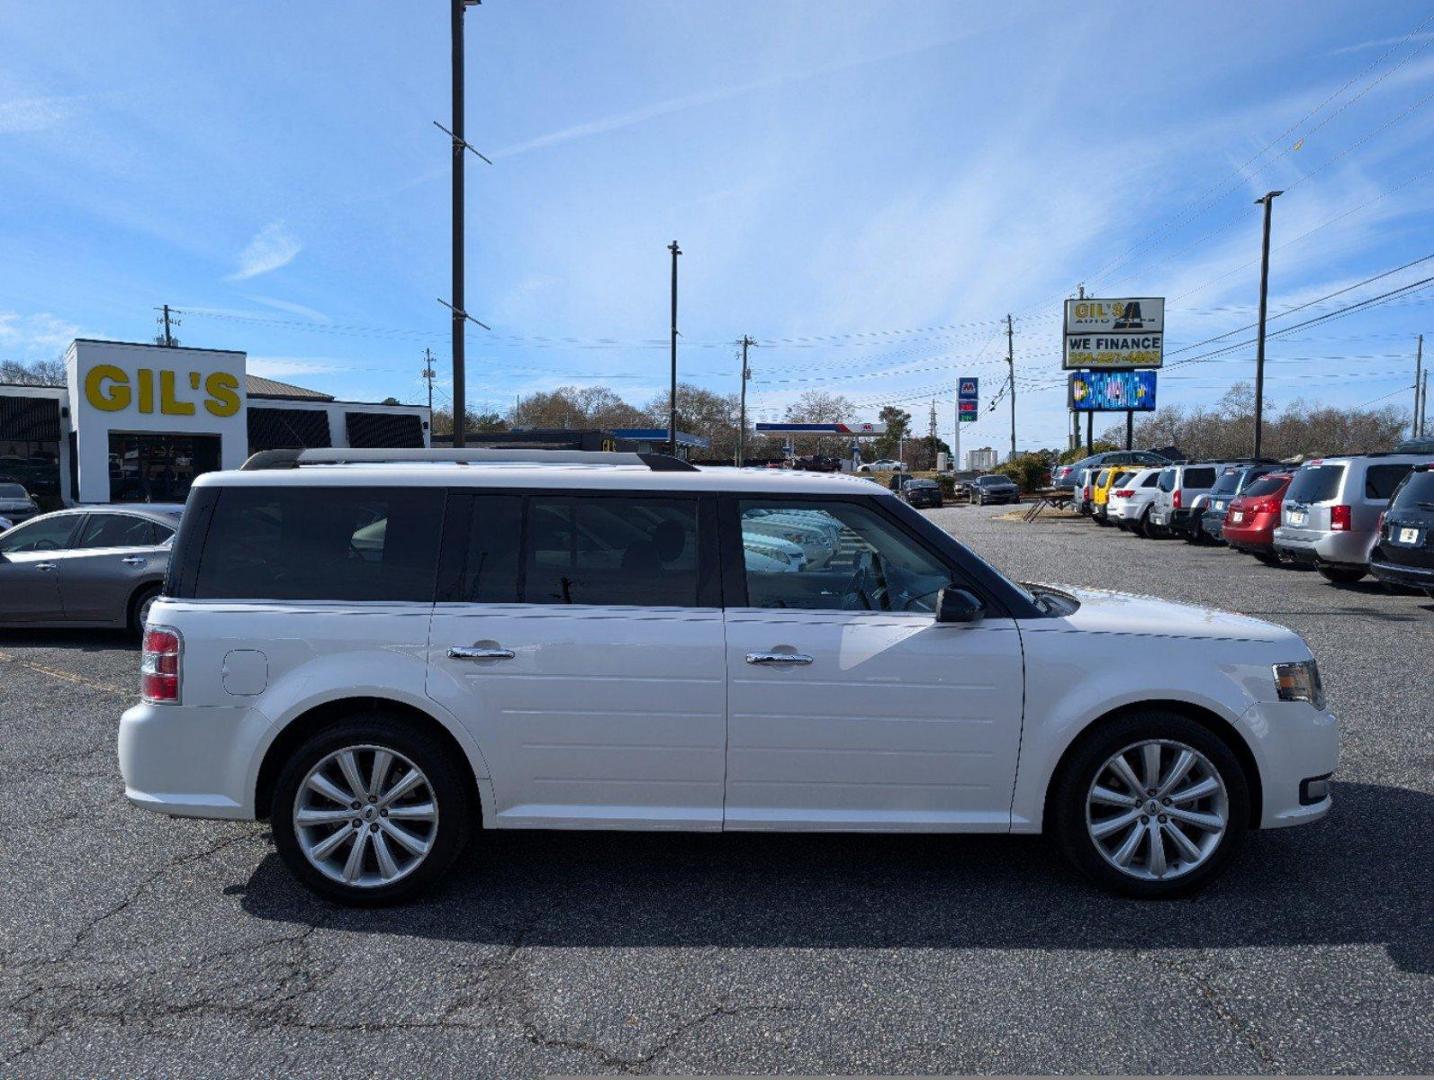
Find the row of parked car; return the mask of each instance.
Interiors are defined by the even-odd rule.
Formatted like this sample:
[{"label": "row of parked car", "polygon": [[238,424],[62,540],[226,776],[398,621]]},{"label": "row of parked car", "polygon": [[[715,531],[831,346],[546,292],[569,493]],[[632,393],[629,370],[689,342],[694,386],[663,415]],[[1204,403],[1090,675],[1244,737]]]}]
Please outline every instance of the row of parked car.
[{"label": "row of parked car", "polygon": [[1146,538],[1177,536],[1191,543],[1221,543],[1268,563],[1310,565],[1333,584],[1352,584],[1371,574],[1388,584],[1419,589],[1434,598],[1434,442],[1410,442],[1394,451],[1313,459],[1296,466],[1273,461],[1168,461],[1140,451],[1101,455],[1070,467],[1074,507],[1103,525],[1112,524]]}]

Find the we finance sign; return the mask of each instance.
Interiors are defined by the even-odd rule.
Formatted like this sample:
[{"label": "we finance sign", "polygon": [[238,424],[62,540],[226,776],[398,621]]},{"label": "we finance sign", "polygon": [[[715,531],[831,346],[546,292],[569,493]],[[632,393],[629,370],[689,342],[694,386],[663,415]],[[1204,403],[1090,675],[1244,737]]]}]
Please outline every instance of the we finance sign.
[{"label": "we finance sign", "polygon": [[1164,298],[1141,298],[1089,299],[1067,300],[1065,306],[1063,368],[1068,369],[1113,370],[1162,367],[1163,361]]}]

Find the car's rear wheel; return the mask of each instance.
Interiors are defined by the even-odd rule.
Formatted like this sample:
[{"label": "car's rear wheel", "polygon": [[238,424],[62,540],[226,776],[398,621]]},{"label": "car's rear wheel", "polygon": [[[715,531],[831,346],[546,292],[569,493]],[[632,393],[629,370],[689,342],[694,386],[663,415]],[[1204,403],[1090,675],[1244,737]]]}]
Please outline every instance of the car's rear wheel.
[{"label": "car's rear wheel", "polygon": [[465,778],[451,751],[431,735],[381,713],[354,717],[314,734],[288,759],[276,783],[271,818],[276,847],[292,873],[314,892],[340,903],[365,907],[409,899],[432,886],[449,868],[466,843],[471,824],[472,802]]},{"label": "car's rear wheel", "polygon": [[1334,584],[1352,584],[1366,577],[1367,571],[1361,569],[1319,566],[1318,571],[1328,581]]},{"label": "car's rear wheel", "polygon": [[1067,857],[1084,873],[1109,890],[1140,898],[1156,899],[1186,895],[1204,886],[1222,871],[1245,832],[1250,813],[1248,787],[1243,770],[1228,746],[1204,726],[1179,714],[1153,710],[1128,715],[1102,727],[1078,745],[1057,777],[1047,809],[1049,826]]},{"label": "car's rear wheel", "polygon": [[152,584],[137,591],[130,601],[127,621],[129,632],[136,637],[142,637],[151,609],[161,594],[161,586]]}]

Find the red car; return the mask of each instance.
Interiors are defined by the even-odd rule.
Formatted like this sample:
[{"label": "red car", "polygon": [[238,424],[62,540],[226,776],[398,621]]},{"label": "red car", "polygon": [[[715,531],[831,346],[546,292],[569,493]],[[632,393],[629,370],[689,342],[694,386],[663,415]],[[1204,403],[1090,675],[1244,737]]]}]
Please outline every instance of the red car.
[{"label": "red car", "polygon": [[1222,527],[1222,536],[1230,547],[1254,555],[1263,561],[1274,563],[1278,561],[1273,548],[1273,531],[1280,524],[1283,499],[1292,478],[1292,473],[1271,473],[1259,478],[1229,505]]}]

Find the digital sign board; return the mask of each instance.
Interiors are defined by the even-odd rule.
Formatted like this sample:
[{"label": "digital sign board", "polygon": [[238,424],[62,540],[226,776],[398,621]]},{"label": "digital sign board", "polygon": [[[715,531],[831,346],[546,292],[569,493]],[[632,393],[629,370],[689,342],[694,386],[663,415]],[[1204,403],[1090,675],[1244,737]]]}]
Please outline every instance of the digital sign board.
[{"label": "digital sign board", "polygon": [[1081,412],[1138,411],[1152,411],[1156,409],[1157,372],[1146,370],[1130,371],[1099,371],[1072,373],[1069,378],[1069,408]]}]

